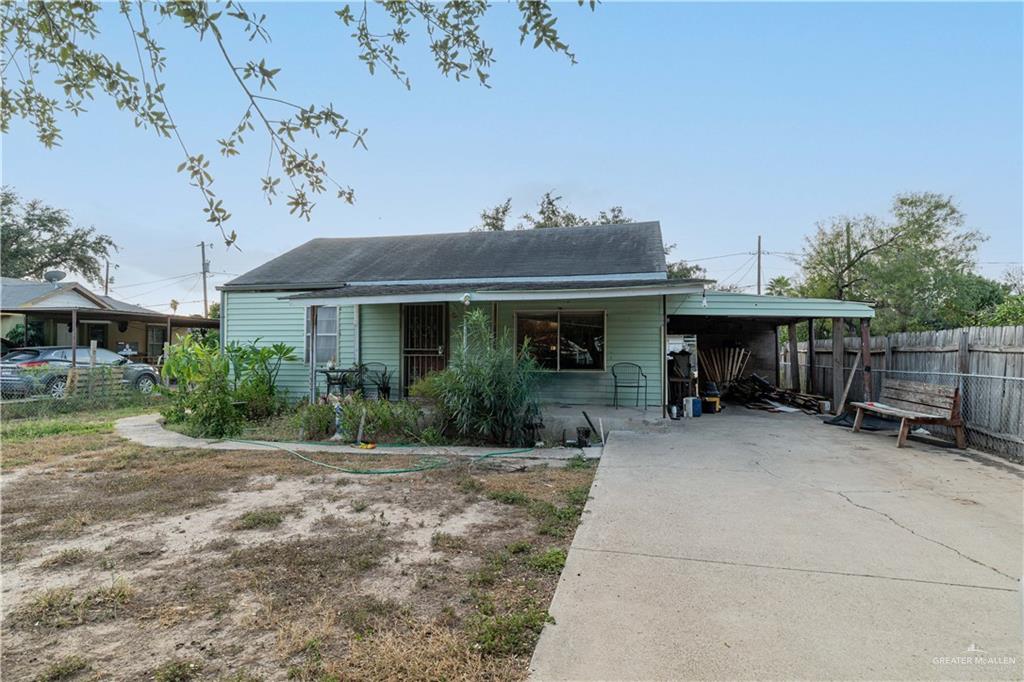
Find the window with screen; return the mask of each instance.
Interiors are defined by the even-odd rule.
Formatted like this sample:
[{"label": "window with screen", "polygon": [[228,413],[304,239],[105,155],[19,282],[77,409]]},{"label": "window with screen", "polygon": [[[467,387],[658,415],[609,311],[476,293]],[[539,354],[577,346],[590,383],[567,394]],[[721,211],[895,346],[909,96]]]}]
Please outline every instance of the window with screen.
[{"label": "window with screen", "polygon": [[605,367],[605,311],[557,311],[537,313],[519,311],[516,315],[516,333],[517,347],[521,348],[524,341],[528,343],[532,353],[543,369],[558,371],[603,371]]},{"label": "window with screen", "polygon": [[316,364],[331,362],[336,362],[338,349],[338,309],[334,306],[317,306],[317,322],[315,331],[311,329],[311,307],[306,309],[305,362],[310,362],[311,352],[311,343],[315,338],[316,358]]}]

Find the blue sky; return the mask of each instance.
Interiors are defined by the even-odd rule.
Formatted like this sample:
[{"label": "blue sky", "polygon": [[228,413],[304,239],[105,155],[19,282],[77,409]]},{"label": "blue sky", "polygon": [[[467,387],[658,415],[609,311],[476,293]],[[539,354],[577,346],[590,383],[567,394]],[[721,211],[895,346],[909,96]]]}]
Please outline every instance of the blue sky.
[{"label": "blue sky", "polygon": [[[512,196],[516,214],[531,209],[542,192],[555,189],[576,212],[588,214],[619,204],[635,219],[660,220],[666,241],[679,244],[672,258],[698,259],[752,250],[760,233],[769,252],[797,252],[816,221],[838,214],[884,213],[895,192],[930,190],[954,195],[972,226],[991,236],[979,251],[982,272],[994,277],[1024,254],[1022,100],[1022,4],[602,4],[594,13],[571,2],[557,6],[560,30],[580,59],[574,67],[559,55],[518,45],[514,7],[495,6],[483,27],[497,57],[489,89],[441,77],[421,40],[406,45],[401,54],[414,86],[408,91],[386,73],[369,76],[331,4],[250,4],[249,9],[265,12],[273,40],[269,46],[234,40],[239,56],[262,56],[279,68],[279,93],[301,102],[331,102],[357,126],[369,127],[366,152],[328,139],[318,146],[337,177],[358,190],[355,207],[324,197],[309,223],[289,216],[282,200],[269,208],[258,189],[268,150],[265,139],[253,134],[241,157],[222,159],[214,143],[233,127],[245,106],[214,46],[167,22],[154,27],[168,48],[167,97],[187,143],[214,158],[215,188],[233,213],[242,252],[215,246],[210,255],[214,272],[238,274],[312,237],[460,231],[476,224],[480,210]],[[78,222],[111,234],[122,246],[114,292],[127,300],[164,310],[173,296],[187,313],[201,310],[198,276],[155,282],[199,270],[198,241],[219,241],[200,215],[201,200],[174,170],[181,158],[175,144],[133,127],[128,117],[100,99],[80,118],[64,118],[64,147],[47,152],[20,121],[3,140],[3,181],[24,194],[70,210]],[[712,277],[747,286],[755,280],[747,255],[702,261]],[[110,4],[102,45],[131,64],[127,29]],[[765,260],[766,278],[797,270],[783,254]]]}]

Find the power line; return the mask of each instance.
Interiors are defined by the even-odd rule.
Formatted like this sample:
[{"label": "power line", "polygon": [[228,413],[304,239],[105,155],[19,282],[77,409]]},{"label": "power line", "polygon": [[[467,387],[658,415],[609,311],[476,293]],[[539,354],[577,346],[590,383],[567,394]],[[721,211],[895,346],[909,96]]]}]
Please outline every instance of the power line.
[{"label": "power line", "polygon": [[181,279],[198,274],[196,271],[184,274],[150,281],[127,284],[119,284],[118,289],[130,288],[163,282],[172,280]]}]

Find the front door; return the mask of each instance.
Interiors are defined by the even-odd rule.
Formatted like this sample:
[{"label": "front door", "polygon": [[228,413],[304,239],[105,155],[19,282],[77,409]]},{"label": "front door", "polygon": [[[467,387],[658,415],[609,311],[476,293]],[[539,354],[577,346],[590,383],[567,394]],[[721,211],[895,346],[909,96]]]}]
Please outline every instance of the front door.
[{"label": "front door", "polygon": [[402,306],[402,330],[403,392],[407,394],[409,387],[421,378],[432,372],[443,370],[447,363],[448,323],[447,303],[437,304],[407,304]]}]

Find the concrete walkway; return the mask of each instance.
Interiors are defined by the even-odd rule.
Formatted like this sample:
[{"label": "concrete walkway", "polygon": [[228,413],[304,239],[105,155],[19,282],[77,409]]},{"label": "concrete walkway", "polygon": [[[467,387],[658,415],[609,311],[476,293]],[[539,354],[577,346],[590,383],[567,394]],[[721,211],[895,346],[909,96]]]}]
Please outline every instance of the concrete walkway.
[{"label": "concrete walkway", "polygon": [[605,449],[588,504],[550,610],[557,623],[546,627],[533,656],[532,677],[537,680],[726,679],[1020,679],[1022,673],[1021,630],[1022,489],[1024,469],[998,459],[915,443],[898,451],[890,434],[854,434],[801,414],[784,415],[735,410],[683,422],[668,434],[613,433]]},{"label": "concrete walkway", "polygon": [[[432,455],[473,458],[501,450],[514,450],[514,448],[447,446],[425,446],[394,448],[380,447],[370,451],[334,442],[314,443],[279,443],[272,441],[260,441],[242,442],[227,440],[193,438],[164,428],[159,414],[146,414],[119,419],[115,423],[115,432],[123,438],[144,445],[154,447],[223,450],[259,450],[278,449],[283,445],[298,452],[322,452],[356,454]],[[581,448],[554,448],[542,448],[518,455],[513,458],[527,462],[564,461],[583,453],[586,458],[599,458],[603,449],[599,447]]]}]

